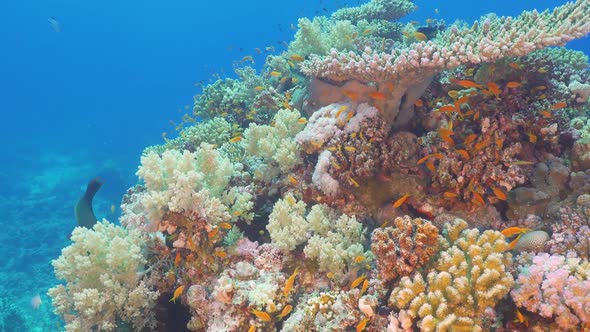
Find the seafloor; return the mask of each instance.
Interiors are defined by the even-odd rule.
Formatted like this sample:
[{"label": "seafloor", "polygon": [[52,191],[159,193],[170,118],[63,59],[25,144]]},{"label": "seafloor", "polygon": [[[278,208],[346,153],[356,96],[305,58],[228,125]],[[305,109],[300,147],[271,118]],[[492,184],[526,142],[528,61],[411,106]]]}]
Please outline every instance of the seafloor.
[{"label": "seafloor", "polygon": [[53,263],[56,277],[64,282],[48,290],[56,313],[62,317],[67,331],[344,331],[575,331],[590,329],[590,123],[588,118],[590,78],[587,55],[560,47],[590,32],[590,0],[579,0],[545,12],[525,12],[514,18],[487,15],[471,25],[459,22],[449,25],[441,20],[404,24],[397,21],[416,8],[410,0],[374,0],[359,7],[338,10],[329,17],[299,20],[298,29],[286,52],[268,56],[261,74],[246,66],[236,70],[238,79],[223,79],[204,87],[195,100],[193,112],[185,115],[174,133],[163,134],[164,144],[145,148],[137,174],[142,182],[130,189],[122,199],[120,225],[79,215],[79,224],[94,224],[93,228],[76,227],[68,245]]}]

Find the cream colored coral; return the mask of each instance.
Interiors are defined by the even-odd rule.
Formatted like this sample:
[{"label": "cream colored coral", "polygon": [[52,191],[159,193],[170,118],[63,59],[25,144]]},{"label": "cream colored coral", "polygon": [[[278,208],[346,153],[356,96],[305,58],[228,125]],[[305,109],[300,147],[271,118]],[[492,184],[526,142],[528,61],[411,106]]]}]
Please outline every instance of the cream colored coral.
[{"label": "cream colored coral", "polygon": [[294,250],[296,246],[305,242],[308,238],[307,231],[307,222],[305,218],[305,214],[306,204],[302,201],[297,201],[290,192],[283,199],[279,199],[275,204],[269,218],[267,229],[273,243],[282,250],[289,251]]},{"label": "cream colored coral", "polygon": [[152,223],[158,223],[167,211],[177,212],[190,217],[196,216],[206,218],[212,224],[227,221],[230,217],[225,206],[221,202],[219,198],[228,185],[233,169],[231,162],[216,151],[212,145],[204,143],[194,153],[189,151],[167,150],[160,156],[153,152],[141,157],[141,165],[137,174],[145,183],[147,191],[142,198],[142,203],[147,209]]},{"label": "cream colored coral", "polygon": [[71,238],[73,243],[62,250],[62,255],[52,262],[57,279],[65,280],[65,285],[58,285],[47,292],[52,298],[55,312],[66,321],[66,331],[91,331],[95,330],[110,331],[115,329],[119,320],[128,322],[137,330],[147,327],[155,327],[153,317],[150,313],[158,297],[158,291],[150,290],[138,277],[138,271],[144,268],[146,260],[142,253],[144,242],[144,238],[139,231],[129,231],[103,220],[90,229],[79,227],[75,228]]},{"label": "cream colored coral", "polygon": [[512,276],[506,271],[511,262],[511,255],[507,253],[508,245],[500,232],[489,230],[481,233],[476,229],[466,229],[467,225],[463,220],[457,220],[452,224],[447,224],[445,234],[439,237],[442,251],[436,261],[426,275],[416,272],[412,276],[402,278],[399,285],[393,289],[389,302],[391,306],[407,310],[410,315],[419,321],[418,325],[422,331],[445,331],[463,329],[474,331],[482,331],[480,319],[487,308],[492,308],[507,294],[514,283]]},{"label": "cream colored coral", "polygon": [[301,114],[296,110],[289,110],[283,109],[278,111],[273,120],[273,125],[260,125],[253,123],[244,131],[243,139],[240,143],[248,155],[262,158],[266,164],[272,164],[277,167],[283,172],[288,172],[298,164],[302,162],[299,152],[299,147],[294,139],[295,135],[303,129],[304,124],[300,123]]}]

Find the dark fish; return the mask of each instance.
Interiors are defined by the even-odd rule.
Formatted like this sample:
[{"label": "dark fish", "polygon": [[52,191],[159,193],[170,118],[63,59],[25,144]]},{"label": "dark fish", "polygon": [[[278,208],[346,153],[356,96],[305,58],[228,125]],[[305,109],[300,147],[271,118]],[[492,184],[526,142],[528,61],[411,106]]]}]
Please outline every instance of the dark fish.
[{"label": "dark fish", "polygon": [[77,225],[81,227],[92,228],[97,221],[97,219],[93,211],[92,202],[93,199],[98,190],[100,189],[103,183],[98,177],[94,178],[88,183],[86,191],[77,203],[75,207],[75,214]]}]

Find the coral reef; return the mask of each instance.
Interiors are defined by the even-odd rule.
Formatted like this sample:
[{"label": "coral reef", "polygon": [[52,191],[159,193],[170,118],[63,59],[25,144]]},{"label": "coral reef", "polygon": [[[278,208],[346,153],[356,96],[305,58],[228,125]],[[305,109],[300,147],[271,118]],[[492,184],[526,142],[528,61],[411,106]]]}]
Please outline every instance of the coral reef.
[{"label": "coral reef", "polygon": [[178,134],[163,133],[163,144],[145,148],[137,174],[140,181],[122,197],[120,227],[102,221],[92,229],[75,229],[71,243],[54,263],[56,276],[66,282],[49,290],[56,313],[63,317],[68,331],[131,329],[213,331],[522,331],[547,325],[556,330],[588,328],[590,233],[590,74],[587,55],[557,46],[590,33],[590,1],[578,0],[545,12],[525,12],[516,18],[486,15],[469,27],[460,21],[448,27],[442,19],[429,19],[425,24],[396,21],[418,8],[408,0],[372,0],[365,4],[336,11],[331,16],[300,19],[294,39],[282,54],[270,48],[261,71],[244,65],[254,61],[249,55],[237,63],[236,78],[219,79],[204,87],[180,122],[171,122]]}]

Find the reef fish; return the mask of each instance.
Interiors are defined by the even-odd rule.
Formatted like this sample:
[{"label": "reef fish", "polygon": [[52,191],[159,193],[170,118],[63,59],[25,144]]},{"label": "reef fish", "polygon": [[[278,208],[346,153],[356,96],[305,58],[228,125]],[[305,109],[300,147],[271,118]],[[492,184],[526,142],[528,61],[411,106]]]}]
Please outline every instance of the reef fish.
[{"label": "reef fish", "polygon": [[88,184],[85,193],[79,200],[75,206],[75,215],[77,226],[89,228],[92,228],[97,221],[97,219],[93,211],[92,201],[96,193],[101,187],[103,183],[98,177],[91,179]]}]

